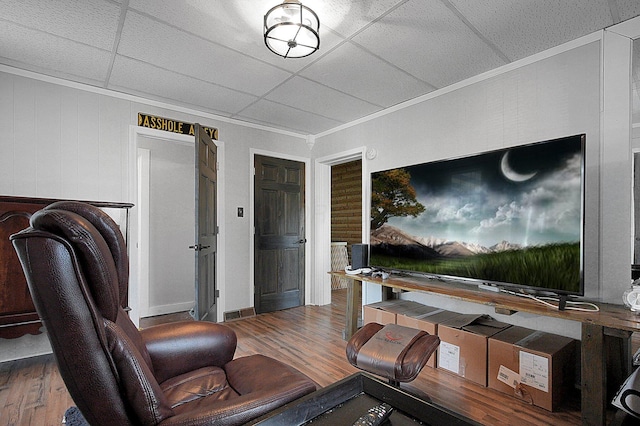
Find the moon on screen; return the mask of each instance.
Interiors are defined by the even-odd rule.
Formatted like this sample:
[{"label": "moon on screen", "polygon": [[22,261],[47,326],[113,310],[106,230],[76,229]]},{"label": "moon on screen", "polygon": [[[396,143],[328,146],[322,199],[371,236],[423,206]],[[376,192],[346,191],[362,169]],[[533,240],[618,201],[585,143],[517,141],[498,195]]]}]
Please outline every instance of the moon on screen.
[{"label": "moon on screen", "polygon": [[513,169],[509,163],[509,150],[503,156],[501,160],[501,170],[504,176],[508,179],[514,182],[523,182],[528,180],[535,176],[538,172],[526,173],[519,173]]}]

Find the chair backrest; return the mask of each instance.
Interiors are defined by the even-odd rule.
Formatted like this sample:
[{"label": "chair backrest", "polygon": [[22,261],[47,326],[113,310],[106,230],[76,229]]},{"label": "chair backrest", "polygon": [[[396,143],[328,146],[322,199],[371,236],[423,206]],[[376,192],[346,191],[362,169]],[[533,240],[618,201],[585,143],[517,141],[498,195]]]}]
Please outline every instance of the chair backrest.
[{"label": "chair backrest", "polygon": [[126,244],[116,223],[100,209],[83,203],[65,201],[52,204],[31,216],[30,228],[10,237],[21,262],[36,309],[45,327],[62,377],[74,401],[91,424],[145,424],[154,425],[174,415],[154,376],[152,363],[138,330],[128,317],[122,306],[128,291],[128,260]]}]

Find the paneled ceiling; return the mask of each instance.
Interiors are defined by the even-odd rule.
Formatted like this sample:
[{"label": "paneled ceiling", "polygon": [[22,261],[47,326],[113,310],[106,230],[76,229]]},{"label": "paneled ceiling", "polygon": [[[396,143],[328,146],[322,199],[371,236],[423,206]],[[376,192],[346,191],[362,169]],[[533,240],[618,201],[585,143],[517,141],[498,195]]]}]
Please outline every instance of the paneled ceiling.
[{"label": "paneled ceiling", "polygon": [[262,29],[264,13],[281,0],[0,0],[0,63],[14,67],[186,107],[222,116],[306,135],[317,134],[460,81],[640,15],[640,0],[304,0],[320,17],[321,50],[304,59],[284,59],[270,52],[263,43]]}]

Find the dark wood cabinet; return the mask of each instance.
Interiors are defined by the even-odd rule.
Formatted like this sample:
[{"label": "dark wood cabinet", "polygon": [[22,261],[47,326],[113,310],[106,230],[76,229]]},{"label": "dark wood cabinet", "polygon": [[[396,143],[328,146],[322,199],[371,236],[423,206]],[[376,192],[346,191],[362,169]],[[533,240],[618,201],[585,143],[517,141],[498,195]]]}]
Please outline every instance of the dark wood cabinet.
[{"label": "dark wood cabinet", "polygon": [[[0,196],[0,338],[16,338],[28,334],[40,334],[41,322],[34,307],[22,269],[17,256],[9,239],[10,235],[18,232],[28,227],[31,215],[47,205],[60,200],[56,199]],[[87,201],[82,201],[103,208],[126,209],[125,238],[128,232],[128,211],[134,204]]]}]

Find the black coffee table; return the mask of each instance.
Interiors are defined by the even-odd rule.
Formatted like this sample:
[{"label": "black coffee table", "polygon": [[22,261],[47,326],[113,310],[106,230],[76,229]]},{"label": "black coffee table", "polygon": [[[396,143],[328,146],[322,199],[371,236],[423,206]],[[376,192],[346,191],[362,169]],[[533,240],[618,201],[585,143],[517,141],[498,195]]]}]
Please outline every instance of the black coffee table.
[{"label": "black coffee table", "polygon": [[327,425],[339,426],[344,425],[351,425],[370,408],[383,402],[391,405],[394,409],[386,424],[395,425],[443,425],[452,426],[475,425],[479,424],[458,414],[412,395],[401,389],[392,386],[366,373],[357,373],[342,380],[299,399],[253,421],[248,424],[261,426],[280,425],[302,425],[306,424],[322,426]]}]

